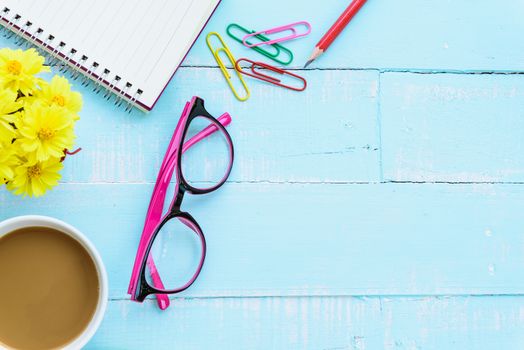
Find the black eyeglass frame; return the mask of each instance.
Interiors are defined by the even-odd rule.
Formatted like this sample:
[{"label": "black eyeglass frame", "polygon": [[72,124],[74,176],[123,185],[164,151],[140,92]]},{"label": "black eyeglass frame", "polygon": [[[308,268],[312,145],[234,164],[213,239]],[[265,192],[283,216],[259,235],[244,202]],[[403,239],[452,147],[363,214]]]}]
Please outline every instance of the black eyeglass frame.
[{"label": "black eyeglass frame", "polygon": [[[168,164],[172,161],[172,157],[176,156],[175,171],[176,179],[176,195],[169,208],[168,212],[156,227],[148,242],[144,253],[141,260],[136,289],[132,299],[140,302],[144,301],[147,296],[153,294],[174,294],[182,292],[191,286],[196,280],[202,269],[206,254],[207,247],[205,238],[202,229],[196,220],[188,213],[181,210],[183,199],[186,192],[197,195],[210,193],[224,185],[231,172],[234,159],[234,151],[232,139],[228,132],[219,120],[215,118],[205,109],[203,100],[196,96],[192,101],[187,117],[183,114],[172,138],[180,137],[179,138],[175,153],[169,154],[172,148],[168,149],[164,162]],[[149,254],[158,235],[164,225],[172,219],[177,219],[194,231],[198,236],[202,247],[200,260],[197,269],[189,281],[180,287],[175,289],[163,289],[152,285],[147,281],[146,274],[146,267]],[[208,134],[203,136],[203,138],[214,132],[221,132],[225,137],[228,144],[229,152],[229,165],[223,178],[215,185],[209,188],[204,189],[195,187],[188,182],[184,176],[181,165],[184,148],[184,141],[192,121],[198,117],[203,117],[208,119],[210,123]],[[170,171],[169,167],[162,166],[157,178],[157,183]],[[182,132],[180,136],[177,135],[177,131],[182,126]],[[152,198],[152,203],[156,195],[154,191]],[[163,194],[165,200],[165,191]],[[199,142],[198,138],[195,142]]]}]

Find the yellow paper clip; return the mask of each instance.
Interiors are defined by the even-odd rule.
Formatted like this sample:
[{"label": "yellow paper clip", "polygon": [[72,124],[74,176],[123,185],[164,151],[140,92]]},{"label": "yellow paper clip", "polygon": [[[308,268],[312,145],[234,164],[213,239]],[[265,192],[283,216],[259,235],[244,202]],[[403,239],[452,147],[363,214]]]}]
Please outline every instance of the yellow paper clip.
[{"label": "yellow paper clip", "polygon": [[[227,45],[225,43],[222,38],[218,33],[214,32],[209,32],[206,38],[206,42],[213,55],[221,70],[231,90],[236,98],[241,101],[246,101],[250,96],[250,92],[242,76],[239,72],[235,70],[237,76],[246,92],[244,97],[241,97],[235,89],[231,81],[231,76],[228,71],[219,55],[221,51],[224,52],[230,61],[232,65],[233,69],[236,61]],[[216,36],[219,40],[222,46],[221,48],[215,49],[212,46],[210,42],[210,36]]]}]

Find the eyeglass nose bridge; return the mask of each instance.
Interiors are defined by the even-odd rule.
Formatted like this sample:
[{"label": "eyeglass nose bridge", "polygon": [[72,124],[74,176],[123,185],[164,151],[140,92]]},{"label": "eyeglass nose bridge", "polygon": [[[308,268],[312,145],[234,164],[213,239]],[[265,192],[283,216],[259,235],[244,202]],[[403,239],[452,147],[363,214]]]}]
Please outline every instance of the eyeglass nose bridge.
[{"label": "eyeglass nose bridge", "polygon": [[178,187],[178,191],[172,205],[170,209],[170,215],[175,215],[181,212],[180,210],[183,200],[185,193],[187,190],[185,183],[181,181]]}]

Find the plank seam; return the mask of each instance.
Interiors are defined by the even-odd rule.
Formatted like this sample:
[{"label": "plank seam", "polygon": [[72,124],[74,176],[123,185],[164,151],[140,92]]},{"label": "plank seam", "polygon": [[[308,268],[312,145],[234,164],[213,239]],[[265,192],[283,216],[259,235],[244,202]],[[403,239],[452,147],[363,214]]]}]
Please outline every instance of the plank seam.
[{"label": "plank seam", "polygon": [[501,181],[477,181],[479,182],[471,181],[408,181],[392,180],[388,180],[383,183],[396,184],[438,184],[461,185],[524,185],[524,182],[518,181],[511,181],[507,182]]},{"label": "plank seam", "polygon": [[[433,298],[437,299],[460,298],[497,298],[504,297],[508,298],[515,297],[524,297],[524,293],[489,293],[467,294],[379,294],[360,294],[356,295],[348,294],[312,295],[237,295],[215,296],[177,296],[168,298],[171,300],[195,300],[230,299],[249,299],[284,298],[302,299],[311,298],[343,298],[366,299],[412,299],[416,299]],[[108,301],[131,301],[128,297],[109,297]],[[156,299],[147,297],[146,302],[156,302]]]},{"label": "plank seam", "polygon": [[[511,182],[497,181],[481,181],[477,182],[469,181],[401,181],[397,180],[375,181],[272,181],[268,180],[238,181],[229,181],[228,179],[227,184],[249,184],[288,185],[369,185],[392,184],[423,184],[432,185],[437,184],[460,185],[524,185],[524,182],[516,181]],[[148,182],[106,181],[97,181],[95,182],[61,182],[60,185],[153,185],[155,182]],[[194,183],[202,184],[202,182],[196,182]]]},{"label": "plank seam", "polygon": [[[518,71],[508,70],[467,70],[445,69],[430,69],[408,68],[396,68],[392,67],[390,68],[368,67],[328,67],[312,68],[290,67],[281,67],[282,69],[292,71],[373,71],[381,73],[400,73],[423,74],[447,74],[470,75],[524,75],[524,71],[516,70]],[[180,68],[209,69],[217,69],[220,67],[213,65],[184,65]],[[229,69],[233,69],[232,65],[231,67],[226,67]]]},{"label": "plank seam", "polygon": [[[524,75],[524,71],[518,70],[481,70],[483,69],[475,70],[439,69],[407,68],[398,68],[390,67],[386,68],[372,67],[322,67],[312,68],[292,67],[279,67],[287,71],[372,71],[382,73],[399,73],[422,74],[446,74],[469,75]],[[219,69],[218,65],[182,65],[178,68],[185,69]],[[235,69],[231,66],[226,66],[227,69],[231,70]],[[63,67],[59,64],[57,65],[53,65],[50,67]]]},{"label": "plank seam", "polygon": [[377,112],[376,116],[377,128],[379,148],[379,178],[380,182],[384,182],[383,152],[382,131],[382,117],[381,100],[382,96],[381,79],[381,75],[383,74],[379,72],[377,80]]},{"label": "plank seam", "polygon": [[524,71],[500,70],[466,70],[444,69],[429,69],[407,68],[389,68],[367,67],[349,68],[337,67],[329,68],[309,68],[305,69],[301,68],[288,68],[288,70],[295,70],[300,71],[305,70],[330,71],[334,70],[343,71],[377,71],[380,73],[400,73],[423,74],[431,75],[432,74],[446,74],[469,75],[524,75]]}]

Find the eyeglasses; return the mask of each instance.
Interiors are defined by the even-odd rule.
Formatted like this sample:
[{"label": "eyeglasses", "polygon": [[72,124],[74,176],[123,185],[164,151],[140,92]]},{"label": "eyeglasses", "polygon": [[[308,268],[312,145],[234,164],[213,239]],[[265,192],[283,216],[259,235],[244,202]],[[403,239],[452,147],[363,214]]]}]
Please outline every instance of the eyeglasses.
[{"label": "eyeglasses", "polygon": [[[185,192],[197,195],[213,192],[225,183],[232,169],[234,153],[231,137],[225,128],[231,121],[230,115],[226,112],[216,120],[204,107],[204,101],[198,97],[194,97],[186,104],[172,137],[159,172],[150,202],[132,273],[128,291],[134,301],[142,302],[149,294],[156,294],[159,307],[164,310],[169,306],[168,294],[179,293],[192,285],[201,272],[206,254],[206,243],[204,235],[198,223],[189,213],[180,210]],[[164,211],[164,205],[167,193],[174,193],[171,203]],[[169,186],[174,172],[177,180]],[[150,274],[145,274],[147,265]]]}]

